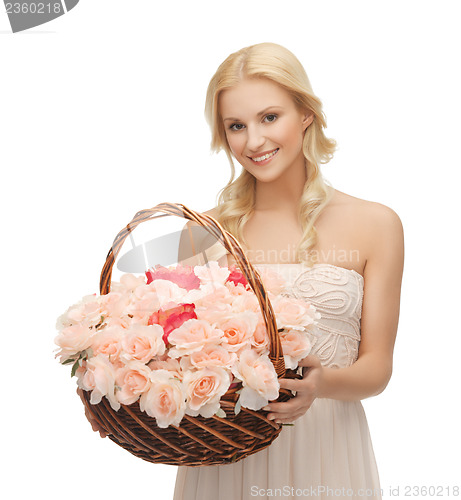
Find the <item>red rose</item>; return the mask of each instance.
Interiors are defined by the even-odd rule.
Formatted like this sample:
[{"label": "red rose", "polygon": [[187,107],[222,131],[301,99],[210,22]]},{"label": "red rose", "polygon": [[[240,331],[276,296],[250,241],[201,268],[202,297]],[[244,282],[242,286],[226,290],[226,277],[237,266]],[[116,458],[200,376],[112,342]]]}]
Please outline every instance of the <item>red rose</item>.
[{"label": "red rose", "polygon": [[249,286],[248,282],[242,272],[234,265],[230,267],[229,266],[230,272],[230,273],[226,281],[227,282],[233,282],[236,287],[240,282],[245,288]]},{"label": "red rose", "polygon": [[192,304],[181,304],[175,307],[164,310],[160,309],[158,312],[154,312],[149,318],[148,325],[157,324],[163,327],[164,332],[163,339],[166,345],[168,345],[168,337],[171,332],[182,325],[186,321],[190,319],[197,319],[195,312],[195,304],[191,303]]},{"label": "red rose", "polygon": [[161,279],[168,280],[189,291],[193,289],[199,289],[200,285],[200,279],[195,274],[192,266],[184,266],[179,263],[175,269],[169,269],[163,266],[158,265],[146,272],[147,280],[147,285],[156,279]]}]

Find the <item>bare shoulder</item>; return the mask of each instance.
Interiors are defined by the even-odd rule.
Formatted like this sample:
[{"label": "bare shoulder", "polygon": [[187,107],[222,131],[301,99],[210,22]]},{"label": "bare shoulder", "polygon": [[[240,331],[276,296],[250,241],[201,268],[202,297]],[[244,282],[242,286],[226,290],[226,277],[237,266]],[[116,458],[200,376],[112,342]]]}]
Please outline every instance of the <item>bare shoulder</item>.
[{"label": "bare shoulder", "polygon": [[215,207],[211,209],[203,212],[203,213],[208,215],[214,218],[216,218],[217,214],[217,207]]},{"label": "bare shoulder", "polygon": [[[200,212],[203,214],[205,214],[215,218],[217,215],[217,207],[213,207],[212,209],[205,211]],[[198,225],[196,222],[192,221],[188,221],[188,225],[190,226],[194,226]]]},{"label": "bare shoulder", "polygon": [[394,232],[397,233],[403,233],[403,226],[400,218],[396,212],[388,206],[378,202],[363,199],[335,190],[335,195],[331,204],[331,208],[346,215],[350,220],[354,219],[356,223],[364,233],[373,236],[385,230],[387,234]]},{"label": "bare shoulder", "polygon": [[363,257],[361,261],[361,269],[370,268],[371,261],[383,267],[385,261],[389,259],[394,260],[394,268],[402,268],[403,264],[404,243],[403,226],[400,218],[396,212],[388,206],[378,202],[362,199],[336,190],[333,197],[327,208],[324,220],[329,233],[336,237],[342,234],[345,247],[359,249],[359,253]]}]

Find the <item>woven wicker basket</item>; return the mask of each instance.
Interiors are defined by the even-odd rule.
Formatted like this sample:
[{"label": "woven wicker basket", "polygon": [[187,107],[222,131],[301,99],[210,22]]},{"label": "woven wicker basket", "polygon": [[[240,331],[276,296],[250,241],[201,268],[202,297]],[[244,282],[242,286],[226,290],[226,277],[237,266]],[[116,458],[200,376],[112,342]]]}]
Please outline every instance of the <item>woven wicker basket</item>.
[{"label": "woven wicker basket", "polygon": [[[110,439],[134,455],[149,462],[176,465],[199,466],[225,464],[238,461],[269,446],[281,431],[282,425],[267,419],[267,411],[255,411],[242,407],[240,412],[235,416],[234,408],[239,396],[234,387],[224,394],[220,401],[221,408],[226,412],[226,419],[215,415],[211,418],[184,416],[179,426],[171,425],[167,428],[159,428],[155,420],[139,409],[139,402],[128,405],[122,405],[118,411],[114,411],[105,397],[96,406],[90,403],[90,393],[83,390],[83,400],[90,413],[107,433]],[[273,310],[259,275],[247,259],[238,241],[213,218],[205,214],[197,213],[181,204],[163,203],[149,209],[138,212],[127,226],[119,232],[107,256],[100,278],[100,295],[109,293],[113,265],[123,243],[131,231],[143,222],[168,215],[174,215],[195,221],[221,242],[234,259],[258,298],[263,316],[270,339],[270,357],[279,378],[302,378],[294,371],[285,369],[283,355]],[[281,388],[278,402],[287,401],[294,396],[291,391]]]}]

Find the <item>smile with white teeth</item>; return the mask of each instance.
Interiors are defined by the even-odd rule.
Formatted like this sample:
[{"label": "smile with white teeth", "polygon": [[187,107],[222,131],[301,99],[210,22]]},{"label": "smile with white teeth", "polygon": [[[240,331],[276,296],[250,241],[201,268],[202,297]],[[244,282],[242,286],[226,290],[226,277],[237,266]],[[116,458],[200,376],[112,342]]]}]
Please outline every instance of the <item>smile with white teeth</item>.
[{"label": "smile with white teeth", "polygon": [[254,161],[259,162],[267,159],[273,156],[277,153],[278,149],[278,148],[272,152],[260,157],[252,158],[250,158]]}]

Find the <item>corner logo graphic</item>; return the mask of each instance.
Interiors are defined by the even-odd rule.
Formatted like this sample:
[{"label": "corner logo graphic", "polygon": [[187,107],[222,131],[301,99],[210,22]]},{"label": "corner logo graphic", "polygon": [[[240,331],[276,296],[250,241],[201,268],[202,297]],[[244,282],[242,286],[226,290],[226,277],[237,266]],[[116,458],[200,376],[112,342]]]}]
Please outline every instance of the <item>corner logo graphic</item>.
[{"label": "corner logo graphic", "polygon": [[40,25],[46,23],[63,15],[72,9],[78,4],[79,0],[48,0],[43,1],[35,0],[29,0],[11,1],[3,0],[13,33],[29,29]]}]

